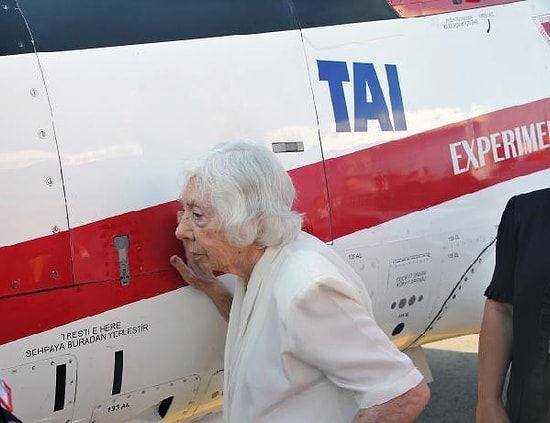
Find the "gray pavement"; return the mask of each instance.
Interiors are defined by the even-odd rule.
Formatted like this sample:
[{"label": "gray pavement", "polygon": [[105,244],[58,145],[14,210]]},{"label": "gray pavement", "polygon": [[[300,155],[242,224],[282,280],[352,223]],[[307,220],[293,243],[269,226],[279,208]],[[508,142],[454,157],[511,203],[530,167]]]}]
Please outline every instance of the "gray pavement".
[{"label": "gray pavement", "polygon": [[434,380],[430,385],[432,397],[430,402],[416,423],[475,423],[475,411],[477,391],[477,351],[478,335],[469,335],[428,344],[424,346]]}]

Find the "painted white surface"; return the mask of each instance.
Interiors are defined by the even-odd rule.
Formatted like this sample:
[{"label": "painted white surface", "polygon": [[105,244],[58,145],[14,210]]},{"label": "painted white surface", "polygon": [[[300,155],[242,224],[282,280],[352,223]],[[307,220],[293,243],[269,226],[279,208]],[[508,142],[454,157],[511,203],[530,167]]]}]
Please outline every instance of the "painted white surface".
[{"label": "painted white surface", "polygon": [[[448,336],[478,332],[484,298],[483,293],[491,280],[494,264],[494,244],[485,250],[496,236],[497,226],[508,199],[515,194],[549,187],[550,169],[512,180],[438,205],[335,240],[333,246],[362,277],[372,298],[375,315],[382,328],[389,336],[397,324],[405,322],[405,330],[395,342],[399,346],[406,349],[439,313],[453,290],[470,267],[474,270],[455,292],[456,296],[448,301],[440,319],[420,342],[431,342]],[[397,278],[419,271],[426,279],[413,284],[398,284]],[[391,307],[394,302],[398,304],[403,299],[409,300],[413,296],[417,297],[414,306]],[[477,222],[477,226],[466,225],[465,221]],[[402,260],[416,255],[421,256],[415,260]],[[422,304],[416,301],[423,295]]]},{"label": "painted white surface", "polygon": [[[253,139],[268,145],[274,141],[304,141],[306,154],[278,156],[289,169],[321,160],[312,90],[315,94],[326,158],[389,140],[550,95],[550,47],[532,16],[549,12],[540,1],[529,1],[492,9],[490,34],[482,22],[454,31],[445,28],[445,16],[377,23],[330,28],[304,30],[306,59],[298,32],[40,54],[63,167],[70,223],[73,227],[175,199],[180,192],[179,175],[186,161],[220,141],[230,138]],[[189,287],[133,304],[7,344],[0,349],[1,377],[20,367],[23,385],[45,390],[46,381],[32,382],[32,365],[74,356],[78,374],[74,422],[89,422],[98,406],[113,400],[109,378],[102,377],[112,373],[113,353],[121,348],[133,352],[125,363],[124,393],[163,386],[166,382],[196,375],[201,379],[196,402],[207,401],[213,388],[208,381],[221,369],[225,326],[208,300]],[[334,246],[363,276],[372,296],[378,319],[388,334],[402,318],[391,303],[422,294],[428,307],[418,312],[410,308],[406,327],[419,331],[435,316],[466,267],[496,231],[499,215],[510,193],[547,186],[550,176],[548,170],[490,188],[334,241]],[[35,55],[20,55],[0,60],[1,89],[13,102],[0,118],[4,134],[0,159],[1,196],[0,220],[11,223],[15,215],[24,225],[7,225],[0,233],[0,245],[7,245],[50,234],[53,227],[68,229],[56,147],[54,137],[39,138],[40,129],[53,134],[52,116]],[[407,133],[334,134],[332,109],[325,85],[314,78],[317,58],[374,63],[380,75],[384,63],[397,63],[409,126]],[[466,284],[436,327],[434,337],[474,329],[479,319],[479,302],[491,268],[489,261],[474,283]],[[430,251],[430,260],[409,265],[411,269],[427,270],[428,280],[422,289],[393,289],[388,282],[400,275],[391,260]],[[49,417],[32,398],[18,393],[23,420],[32,421],[36,416]],[[106,329],[107,337],[78,345],[79,332],[117,323],[122,329]],[[466,215],[487,224],[479,236],[461,226]],[[109,334],[137,326],[143,330],[114,337]],[[415,339],[412,329],[399,344],[404,347]],[[460,260],[450,260],[446,253],[466,252]],[[125,421],[127,409],[121,409],[118,421]],[[355,252],[362,252],[362,260],[348,258]],[[54,180],[51,188],[44,181],[50,175]],[[482,14],[484,9],[456,14]],[[448,240],[459,232],[461,242]],[[479,208],[480,204],[494,204],[494,208]],[[29,95],[36,86],[40,96]],[[348,105],[353,94],[346,90]],[[456,55],[465,58],[457,64]],[[507,24],[514,21],[514,32]],[[219,415],[208,418],[219,422]]]},{"label": "painted white surface", "polygon": [[[513,3],[505,6],[473,9],[460,12],[397,21],[393,20],[309,29],[304,30],[304,41],[308,64],[312,74],[312,84],[319,120],[325,158],[335,157],[373,145],[401,138],[505,108],[530,102],[550,96],[550,48],[536,17],[548,12],[548,4],[540,0]],[[352,62],[374,64],[386,100],[389,96],[384,64],[393,64],[397,66],[407,122],[407,131],[381,131],[377,121],[369,121],[368,132],[335,132],[334,117],[327,83],[316,78],[317,60],[346,61],[350,76],[353,80]],[[346,101],[353,131],[353,81],[343,83]],[[469,24],[450,28],[451,22],[463,20]]]},{"label": "painted white surface", "polygon": [[[72,417],[73,422],[90,421],[92,414],[96,414],[95,422],[103,422],[122,421],[130,417],[154,415],[157,409],[147,410],[152,405],[140,400],[138,395],[154,395],[157,386],[163,387],[165,394],[161,399],[173,395],[176,404],[179,397],[189,395],[181,379],[187,378],[189,384],[198,384],[198,390],[191,395],[193,402],[189,407],[180,406],[188,417],[198,403],[210,401],[209,397],[215,389],[221,390],[221,380],[217,381],[217,387],[209,386],[209,381],[215,373],[223,369],[223,349],[227,325],[206,297],[191,287],[186,287],[166,294],[125,306],[4,345],[0,349],[0,377],[8,380],[13,389],[14,406],[22,420],[28,422],[53,418],[52,410],[53,398],[50,402],[44,395],[51,392],[55,382],[55,374],[53,370],[48,374],[23,370],[35,365],[38,369],[45,367],[52,369],[52,364],[66,357],[72,358],[75,377],[67,381],[73,389],[73,394],[67,391],[66,408],[71,408],[74,401],[78,408]],[[101,414],[96,409],[98,405],[114,403],[118,396],[111,394],[113,379],[114,353],[120,350],[124,351],[124,368],[121,401],[129,403],[129,407]],[[172,381],[179,381],[172,387],[165,387]],[[35,398],[45,398],[40,403]]]},{"label": "painted white surface", "polygon": [[[3,224],[0,234],[0,246],[15,244],[19,242],[51,234],[55,230],[67,230],[67,223],[60,170],[53,125],[46,92],[35,55],[26,54],[0,58],[0,91],[4,106],[0,113],[1,142],[0,150],[0,220]],[[22,223],[14,224],[15,219]]]},{"label": "painted white surface", "polygon": [[180,180],[185,163],[220,142],[232,139],[254,140],[270,146],[275,141],[303,141],[306,153],[278,155],[288,169],[321,160],[314,108],[299,31],[278,33],[173,42],[77,51],[40,54],[51,101],[66,184],[70,226],[77,226],[129,211],[140,209],[176,199],[181,191]]}]

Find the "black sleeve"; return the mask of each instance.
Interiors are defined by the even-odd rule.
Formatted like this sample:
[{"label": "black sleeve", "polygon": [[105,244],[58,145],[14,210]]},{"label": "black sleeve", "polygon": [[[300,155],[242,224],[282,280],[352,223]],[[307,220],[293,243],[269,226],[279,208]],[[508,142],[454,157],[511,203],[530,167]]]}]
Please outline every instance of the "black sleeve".
[{"label": "black sleeve", "polygon": [[493,276],[490,284],[484,294],[489,298],[501,302],[512,304],[514,303],[514,281],[516,258],[517,245],[515,207],[516,197],[512,197],[508,202],[502,215],[497,234],[496,249],[496,261]]}]

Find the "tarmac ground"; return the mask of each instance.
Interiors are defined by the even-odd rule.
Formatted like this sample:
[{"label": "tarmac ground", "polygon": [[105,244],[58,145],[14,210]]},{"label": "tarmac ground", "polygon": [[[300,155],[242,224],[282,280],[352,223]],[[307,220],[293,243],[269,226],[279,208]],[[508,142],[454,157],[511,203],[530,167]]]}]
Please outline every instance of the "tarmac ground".
[{"label": "tarmac ground", "polygon": [[416,423],[475,423],[475,412],[477,392],[477,375],[478,361],[477,357],[478,335],[468,335],[424,345],[424,347],[434,380],[430,383],[431,393],[431,401]]}]

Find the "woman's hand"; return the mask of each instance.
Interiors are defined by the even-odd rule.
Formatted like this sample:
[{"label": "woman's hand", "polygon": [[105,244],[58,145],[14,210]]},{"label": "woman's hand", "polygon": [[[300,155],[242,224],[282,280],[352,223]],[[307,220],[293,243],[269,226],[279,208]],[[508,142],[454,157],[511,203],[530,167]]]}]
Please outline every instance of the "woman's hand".
[{"label": "woman's hand", "polygon": [[219,283],[219,282],[212,272],[205,270],[188,258],[187,259],[187,265],[183,259],[176,255],[173,255],[170,259],[171,264],[178,272],[183,279],[190,285],[204,292],[209,289],[209,286],[214,283]]},{"label": "woman's hand", "polygon": [[170,259],[171,264],[178,272],[183,279],[191,286],[205,293],[213,302],[224,319],[228,322],[232,300],[232,296],[229,290],[216,278],[212,272],[205,270],[188,258],[186,264],[178,255],[173,255]]}]

